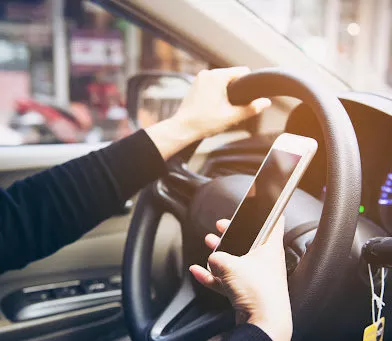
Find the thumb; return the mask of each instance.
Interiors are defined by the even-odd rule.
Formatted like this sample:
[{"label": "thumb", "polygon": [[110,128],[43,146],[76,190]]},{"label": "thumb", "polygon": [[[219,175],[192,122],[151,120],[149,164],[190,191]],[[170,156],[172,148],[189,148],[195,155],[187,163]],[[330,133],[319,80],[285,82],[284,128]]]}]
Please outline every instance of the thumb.
[{"label": "thumb", "polygon": [[255,112],[253,113],[258,114],[260,113],[265,109],[271,106],[271,100],[267,98],[259,98],[250,103],[250,108]]},{"label": "thumb", "polygon": [[210,267],[212,275],[219,278],[223,277],[233,271],[233,267],[236,261],[237,257],[224,252],[215,252],[210,255],[208,259],[208,263]]}]

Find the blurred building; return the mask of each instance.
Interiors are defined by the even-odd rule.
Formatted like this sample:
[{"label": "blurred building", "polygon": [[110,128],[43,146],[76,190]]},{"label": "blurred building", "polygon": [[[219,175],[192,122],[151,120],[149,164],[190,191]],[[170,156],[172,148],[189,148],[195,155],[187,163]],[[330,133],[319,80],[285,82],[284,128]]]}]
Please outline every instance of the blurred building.
[{"label": "blurred building", "polygon": [[0,2],[0,86],[2,93],[0,100],[0,124],[7,126],[20,106],[19,100],[33,99],[43,103],[51,103],[65,110],[72,110],[81,108],[80,104],[86,105],[88,109],[94,113],[94,119],[103,119],[110,108],[124,107],[126,79],[140,70],[147,69],[162,69],[195,73],[207,66],[207,64],[161,40],[152,34],[120,18],[114,17],[100,7],[88,1],[80,0],[15,0]]},{"label": "blurred building", "polygon": [[[54,134],[60,134],[57,142],[85,141],[86,133],[95,129],[98,135],[103,128],[100,123],[109,116],[119,118],[124,114],[125,91],[126,79],[140,71],[158,69],[195,73],[208,66],[206,62],[159,39],[153,33],[112,15],[88,0],[2,0],[0,4],[0,125],[2,129],[0,144],[39,143],[53,143],[53,137],[41,131],[42,121],[35,112],[44,112],[46,123]],[[307,55],[357,90],[376,92],[392,98],[392,0],[237,0],[290,40]],[[23,129],[24,125],[38,127],[34,131]],[[20,117],[18,129],[12,120]]]}]

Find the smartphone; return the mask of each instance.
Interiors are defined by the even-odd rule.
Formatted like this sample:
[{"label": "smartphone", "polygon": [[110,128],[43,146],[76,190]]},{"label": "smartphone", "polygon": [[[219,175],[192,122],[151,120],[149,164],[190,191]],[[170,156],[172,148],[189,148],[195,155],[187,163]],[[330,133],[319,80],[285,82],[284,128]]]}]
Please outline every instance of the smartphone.
[{"label": "smartphone", "polygon": [[317,141],[311,138],[285,133],[276,139],[250,185],[240,204],[237,208],[226,231],[222,236],[220,242],[214,251],[223,251],[238,256],[244,255],[256,246],[266,241],[312,159],[317,150]]}]

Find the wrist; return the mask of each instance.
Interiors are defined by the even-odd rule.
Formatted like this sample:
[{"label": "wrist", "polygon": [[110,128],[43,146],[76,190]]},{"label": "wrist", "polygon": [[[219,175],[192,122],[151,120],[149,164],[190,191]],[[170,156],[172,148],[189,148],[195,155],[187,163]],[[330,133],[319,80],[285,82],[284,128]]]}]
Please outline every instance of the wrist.
[{"label": "wrist", "polygon": [[286,325],[283,320],[282,323],[276,323],[276,321],[269,321],[265,318],[263,318],[256,316],[251,316],[246,323],[251,324],[256,326],[265,332],[272,340],[277,341],[287,341],[291,340],[292,334],[292,325]]},{"label": "wrist", "polygon": [[179,137],[183,140],[189,142],[189,144],[201,139],[204,138],[203,133],[196,125],[191,122],[193,121],[189,119],[187,113],[183,112],[183,109],[180,109],[176,114],[167,120],[171,125],[176,132]]},{"label": "wrist", "polygon": [[159,151],[162,157],[166,160],[176,153],[189,145],[194,142],[198,140],[200,135],[193,129],[187,125],[186,121],[182,122],[178,117],[172,117],[145,129],[146,132],[154,143]]}]

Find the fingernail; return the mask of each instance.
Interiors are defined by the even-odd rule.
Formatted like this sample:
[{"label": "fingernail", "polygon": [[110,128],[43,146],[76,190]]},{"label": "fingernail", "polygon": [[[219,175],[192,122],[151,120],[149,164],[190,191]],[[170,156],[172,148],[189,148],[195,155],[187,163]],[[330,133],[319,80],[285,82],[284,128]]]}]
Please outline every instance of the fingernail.
[{"label": "fingernail", "polygon": [[256,111],[260,111],[266,108],[271,106],[272,103],[270,99],[266,98],[261,98],[254,100],[252,103]]}]

